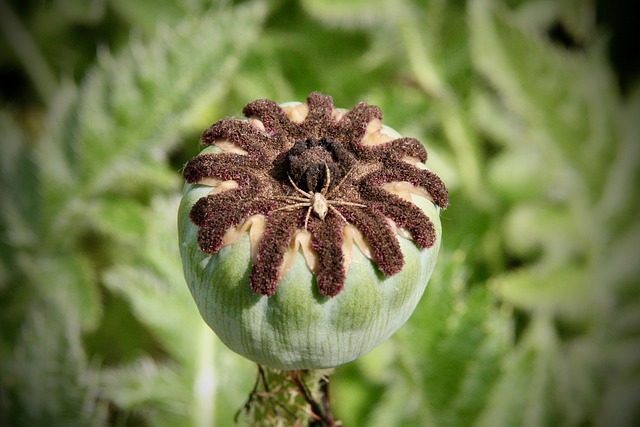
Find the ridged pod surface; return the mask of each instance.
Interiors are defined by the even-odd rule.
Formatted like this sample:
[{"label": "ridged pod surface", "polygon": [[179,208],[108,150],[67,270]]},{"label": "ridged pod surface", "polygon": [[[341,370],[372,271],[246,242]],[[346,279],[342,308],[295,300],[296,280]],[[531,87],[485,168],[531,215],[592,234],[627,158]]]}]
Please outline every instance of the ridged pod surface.
[{"label": "ridged pod surface", "polygon": [[[398,156],[388,154],[380,161],[366,151],[340,156],[334,153],[351,143],[341,140],[340,124],[351,113],[332,109],[330,126],[315,127],[306,144],[300,145],[299,138],[283,138],[282,125],[258,108],[244,108],[249,120],[238,120],[208,141],[206,131],[202,141],[208,146],[184,168],[187,181],[178,214],[179,243],[186,281],[203,319],[230,349],[259,364],[283,370],[330,368],[349,362],[367,353],[392,335],[408,320],[423,294],[436,263],[442,235],[439,213],[448,203],[445,186],[422,164],[426,158],[411,143],[403,145]],[[404,139],[385,125],[370,126],[377,118],[360,114],[366,128],[356,127],[357,141],[376,139],[375,149]],[[292,103],[271,107],[285,112],[295,126],[302,127],[315,112],[313,95],[326,102],[327,96],[312,93],[306,104]],[[264,168],[264,177],[256,172],[256,164],[245,160],[253,151],[252,145],[238,142],[243,133],[253,133],[243,123],[258,129],[257,137],[265,147],[260,161],[270,161],[276,166]],[[295,172],[297,156],[306,155],[307,145],[324,157],[328,145],[333,150],[326,160],[313,160],[319,167],[312,178]],[[253,199],[242,196],[236,201],[243,218],[224,220],[225,203],[234,193],[240,195],[252,194]],[[264,187],[257,191],[243,193],[242,167]],[[320,215],[312,196],[320,194],[329,207]],[[400,173],[388,173],[399,161],[412,170]],[[279,151],[269,152],[270,139],[281,138]],[[219,166],[227,161],[239,164],[228,172]],[[410,205],[413,210],[406,217],[397,211]],[[382,197],[370,188],[385,188]],[[391,207],[383,205],[391,193]],[[273,235],[284,236],[279,244]],[[302,171],[314,169],[304,163]],[[209,210],[202,213],[205,200]],[[386,246],[385,239],[395,239]],[[332,264],[323,260],[336,258]]]}]

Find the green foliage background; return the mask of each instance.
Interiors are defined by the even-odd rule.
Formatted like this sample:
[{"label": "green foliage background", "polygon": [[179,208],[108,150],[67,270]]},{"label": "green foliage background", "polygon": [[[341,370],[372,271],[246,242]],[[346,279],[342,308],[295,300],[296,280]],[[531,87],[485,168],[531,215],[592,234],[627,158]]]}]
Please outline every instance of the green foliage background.
[{"label": "green foliage background", "polygon": [[255,378],[254,365],[227,350],[202,322],[184,284],[177,248],[175,220],[183,163],[198,152],[198,134],[221,117],[239,115],[244,104],[264,96],[279,101],[302,100],[315,89],[333,96],[338,107],[350,108],[361,100],[381,106],[387,124],[424,142],[430,154],[429,166],[450,186],[451,207],[443,213],[444,245],[436,272],[414,316],[398,334],[368,355],[337,370],[331,380],[336,414],[347,426],[627,426],[640,424],[640,231],[638,185],[640,178],[640,90],[631,84],[621,93],[607,53],[607,34],[596,26],[594,2],[586,0],[366,0],[199,1],[60,0],[28,3],[0,1],[2,75],[0,205],[0,426],[227,426],[242,404]]}]

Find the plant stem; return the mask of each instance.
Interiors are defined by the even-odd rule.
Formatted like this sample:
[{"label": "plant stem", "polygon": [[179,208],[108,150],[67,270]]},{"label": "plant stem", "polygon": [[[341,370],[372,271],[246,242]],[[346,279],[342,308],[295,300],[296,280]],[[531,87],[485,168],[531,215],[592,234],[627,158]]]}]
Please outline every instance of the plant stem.
[{"label": "plant stem", "polygon": [[335,420],[330,406],[329,385],[328,377],[333,370],[299,370],[283,371],[257,365],[258,371],[255,385],[242,409],[237,412],[235,419],[237,423],[241,419],[251,426],[274,426],[287,425],[318,427],[338,427],[341,423]]}]

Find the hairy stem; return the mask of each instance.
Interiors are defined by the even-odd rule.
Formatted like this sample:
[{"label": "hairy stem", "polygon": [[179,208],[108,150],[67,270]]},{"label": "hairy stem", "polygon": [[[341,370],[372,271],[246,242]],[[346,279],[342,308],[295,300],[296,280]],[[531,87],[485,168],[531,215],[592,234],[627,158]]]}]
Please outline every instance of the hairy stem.
[{"label": "hairy stem", "polygon": [[256,382],[244,406],[238,412],[235,418],[236,422],[242,421],[251,426],[277,426],[286,425],[322,427],[336,427],[341,424],[335,420],[331,410],[329,392],[329,376],[332,370],[301,370],[283,371],[257,365],[257,375]]}]

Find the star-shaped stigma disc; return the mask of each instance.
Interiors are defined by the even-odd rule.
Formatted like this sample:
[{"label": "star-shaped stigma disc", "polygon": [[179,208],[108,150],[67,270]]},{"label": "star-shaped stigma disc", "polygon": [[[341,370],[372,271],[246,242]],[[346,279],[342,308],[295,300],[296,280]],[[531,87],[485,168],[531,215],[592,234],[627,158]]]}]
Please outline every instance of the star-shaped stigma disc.
[{"label": "star-shaped stigma disc", "polygon": [[196,202],[189,217],[200,228],[198,242],[201,250],[214,255],[223,247],[226,233],[257,216],[264,219],[264,229],[258,242],[249,278],[251,289],[268,297],[274,293],[282,276],[286,254],[297,233],[311,233],[310,245],[318,260],[314,270],[320,294],[331,297],[338,295],[344,287],[347,271],[343,246],[345,226],[356,227],[371,248],[371,258],[385,275],[392,275],[402,271],[404,260],[397,236],[399,228],[405,230],[420,248],[429,248],[435,243],[436,235],[434,225],[426,214],[410,200],[388,190],[387,184],[404,183],[443,209],[448,206],[448,192],[442,181],[433,173],[417,166],[417,162],[426,162],[427,154],[421,143],[413,138],[383,138],[371,144],[366,139],[382,118],[379,108],[362,102],[346,112],[334,109],[332,97],[312,92],[301,110],[307,114],[292,120],[283,107],[270,100],[257,100],[245,106],[243,112],[249,120],[224,119],[214,124],[203,133],[202,140],[203,145],[215,144],[223,148],[223,152],[202,154],[189,161],[183,174],[189,183],[230,182],[235,183],[224,191],[214,192]]}]

